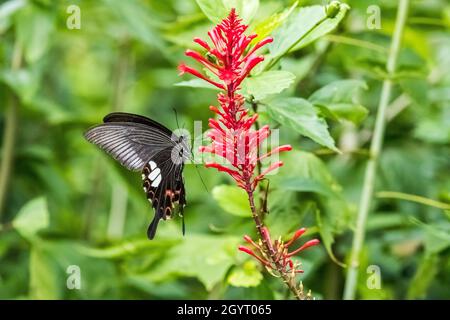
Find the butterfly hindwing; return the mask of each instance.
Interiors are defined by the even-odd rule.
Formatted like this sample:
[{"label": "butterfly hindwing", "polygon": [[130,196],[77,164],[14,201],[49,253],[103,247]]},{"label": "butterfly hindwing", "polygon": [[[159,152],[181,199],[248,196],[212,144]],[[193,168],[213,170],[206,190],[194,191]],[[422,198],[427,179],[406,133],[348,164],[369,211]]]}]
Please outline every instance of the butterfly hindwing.
[{"label": "butterfly hindwing", "polygon": [[155,215],[153,220],[149,227],[147,232],[149,239],[153,239],[158,224],[161,219],[166,220],[172,218],[175,212],[179,212],[181,216],[183,213],[183,209],[186,203],[185,199],[184,186],[182,179],[183,164],[177,165],[171,165],[166,161],[158,162],[158,157],[155,159],[150,161],[144,168],[142,172],[143,188],[148,200],[151,201],[152,205],[155,210]]},{"label": "butterfly hindwing", "polygon": [[[188,152],[188,148],[184,140],[172,134],[169,129],[155,121],[142,116],[126,113],[113,113],[106,116],[103,123],[88,130],[85,135],[86,139],[100,147],[129,170],[142,172],[143,185],[146,196],[151,202],[155,212],[154,218],[147,231],[149,239],[153,239],[160,219],[165,220],[173,216],[174,211],[179,211],[181,216],[186,202],[184,185],[182,175],[185,157]],[[179,158],[174,159],[173,154]]]}]

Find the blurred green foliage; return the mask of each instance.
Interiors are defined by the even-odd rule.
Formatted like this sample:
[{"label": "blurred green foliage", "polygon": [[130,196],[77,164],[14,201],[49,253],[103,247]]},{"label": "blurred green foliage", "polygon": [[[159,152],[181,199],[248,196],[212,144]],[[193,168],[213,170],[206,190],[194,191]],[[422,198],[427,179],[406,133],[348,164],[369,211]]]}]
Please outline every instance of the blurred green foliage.
[{"label": "blurred green foliage", "polygon": [[[305,274],[300,277],[317,298],[341,299],[345,270],[340,265],[348,259],[354,222],[382,79],[386,77],[385,65],[396,13],[396,1],[347,1],[351,8],[327,18],[322,1],[301,1],[302,8],[291,1],[259,0],[170,0],[164,1],[10,0],[0,2],[0,129],[2,133],[2,162],[12,159],[0,211],[0,298],[17,299],[164,299],[168,298],[185,299],[281,299],[287,297],[284,286],[237,249],[244,234],[254,234],[254,223],[246,212],[243,196],[225,175],[198,167],[208,188],[204,188],[193,165],[185,167],[188,206],[185,211],[187,228],[186,237],[181,235],[180,219],[160,224],[156,240],[148,241],[144,234],[153,213],[141,189],[139,175],[128,172],[83,139],[83,132],[113,109],[148,115],[173,129],[177,128],[173,107],[178,111],[179,123],[192,130],[194,121],[202,121],[205,130],[211,113],[206,109],[216,101],[216,92],[188,77],[179,79],[176,68],[186,48],[193,47],[193,36],[206,37],[207,30],[235,6],[260,39],[270,34],[276,39],[269,47],[265,62],[243,86],[242,93],[259,101],[260,122],[279,128],[281,143],[290,143],[295,150],[283,156],[285,166],[270,179],[269,215],[265,218],[273,235],[288,235],[303,225],[310,228],[308,235],[320,236],[323,244],[300,256]],[[385,143],[378,172],[376,190],[402,192],[407,198],[377,197],[370,215],[358,288],[359,299],[450,298],[450,60],[450,5],[444,0],[412,1],[396,75],[392,102],[389,107]],[[366,286],[368,265],[380,266],[383,286],[377,291]],[[81,290],[67,289],[68,266],[80,266]],[[381,29],[368,29],[369,5],[378,5],[381,13]],[[72,5],[80,7],[81,29],[69,29],[66,22],[75,12],[67,9]],[[416,195],[438,201],[442,206],[434,206],[407,195]],[[312,27],[320,21],[325,22],[311,32]]]}]

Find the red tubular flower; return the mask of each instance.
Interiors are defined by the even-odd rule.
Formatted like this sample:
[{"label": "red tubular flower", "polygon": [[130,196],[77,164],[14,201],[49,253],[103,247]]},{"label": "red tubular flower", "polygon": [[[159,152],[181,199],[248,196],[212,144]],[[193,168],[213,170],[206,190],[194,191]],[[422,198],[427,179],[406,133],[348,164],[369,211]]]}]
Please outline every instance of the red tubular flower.
[{"label": "red tubular flower", "polygon": [[304,271],[300,268],[300,264],[293,261],[291,257],[300,252],[312,246],[318,245],[321,242],[317,239],[313,239],[308,241],[300,247],[290,252],[288,252],[289,247],[306,232],[306,228],[299,229],[290,240],[285,243],[281,239],[272,241],[269,234],[268,229],[264,227],[262,236],[270,249],[272,258],[270,263],[266,258],[267,254],[261,246],[257,244],[247,235],[244,236],[244,240],[255,248],[259,254],[258,256],[252,249],[242,246],[238,249],[248,254],[255,258],[270,270],[275,270],[280,271],[280,268],[283,272],[290,273],[303,273]]},{"label": "red tubular flower", "polygon": [[290,146],[284,146],[273,149],[268,154],[258,155],[259,146],[270,136],[270,128],[266,125],[257,131],[251,128],[259,115],[249,115],[247,110],[244,106],[244,98],[241,94],[237,93],[243,80],[247,77],[256,65],[263,61],[264,57],[255,53],[273,39],[269,37],[264,39],[250,48],[250,43],[256,38],[256,34],[244,35],[247,27],[237,15],[233,8],[229,16],[208,33],[211,44],[199,38],[195,38],[194,42],[207,51],[206,55],[190,49],[185,52],[186,56],[194,59],[210,72],[207,75],[182,63],[179,67],[180,74],[189,73],[212,84],[223,91],[218,94],[218,100],[220,107],[211,106],[210,110],[217,114],[218,120],[210,119],[209,123],[210,131],[208,135],[212,141],[211,146],[201,147],[199,151],[212,154],[225,159],[226,164],[210,163],[205,165],[227,173],[236,181],[237,185],[249,192],[253,192],[259,182],[271,171],[281,166],[281,162],[274,163],[260,175],[255,176],[254,171],[259,161],[280,152],[292,150]]}]

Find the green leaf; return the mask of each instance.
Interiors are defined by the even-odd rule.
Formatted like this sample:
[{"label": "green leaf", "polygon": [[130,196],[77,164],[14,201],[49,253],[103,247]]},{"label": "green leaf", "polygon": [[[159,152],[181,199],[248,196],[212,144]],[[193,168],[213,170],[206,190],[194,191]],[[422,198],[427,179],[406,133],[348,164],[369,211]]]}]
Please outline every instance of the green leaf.
[{"label": "green leaf", "polygon": [[196,0],[196,1],[200,8],[209,20],[210,20],[215,24],[220,23],[221,20],[225,18],[229,13],[229,12],[226,8],[222,0]]},{"label": "green leaf", "polygon": [[331,174],[326,165],[321,159],[312,153],[301,151],[292,151],[284,157],[284,164],[282,173],[278,176],[274,176],[275,181],[279,181],[278,185],[285,190],[315,192],[326,196],[336,197],[342,191],[342,187],[337,182]]},{"label": "green leaf", "polygon": [[120,1],[114,0],[103,0],[105,6],[111,10],[126,26],[126,30],[137,39],[149,45],[160,47],[161,45],[161,41],[154,29],[155,17],[149,13],[149,9],[142,4],[142,2],[135,0]]},{"label": "green leaf", "polygon": [[[343,19],[346,15],[350,7],[344,3],[340,3],[339,12],[333,17],[327,17],[321,22],[317,24],[315,28],[312,30],[304,37],[299,41],[297,43],[291,52],[298,50],[305,47],[319,38],[329,33],[335,29]],[[314,11],[314,15],[318,15],[318,11],[317,8],[315,13]]]},{"label": "green leaf", "polygon": [[433,254],[429,255],[424,255],[420,264],[412,281],[408,290],[407,297],[409,299],[415,299],[426,298],[427,291],[435,277],[438,271],[439,258],[437,254]]},{"label": "green leaf", "polygon": [[192,293],[189,286],[180,286],[178,282],[160,283],[153,283],[149,281],[145,276],[135,275],[131,275],[133,276],[128,276],[125,280],[126,283],[152,296],[152,299],[158,299],[167,300],[169,299],[182,300],[190,296],[192,297]]},{"label": "green leaf", "polygon": [[145,275],[149,281],[167,281],[168,278],[175,277],[196,277],[204,284],[207,290],[211,290],[217,283],[223,279],[229,269],[235,262],[235,257],[238,251],[237,249],[240,239],[236,237],[224,237],[200,235],[192,234],[178,245],[168,250],[165,259],[151,270]]},{"label": "green leaf", "polygon": [[212,193],[214,198],[218,203],[221,208],[226,212],[236,216],[243,217],[251,217],[251,213],[250,209],[247,195],[245,191],[240,188],[236,186],[226,185],[220,185],[213,188]]},{"label": "green leaf", "polygon": [[301,192],[309,192],[318,193],[330,197],[336,196],[335,191],[331,189],[328,185],[322,183],[316,180],[308,178],[288,178],[281,182],[279,186],[285,190]]},{"label": "green leaf", "polygon": [[231,272],[227,279],[229,283],[233,286],[238,287],[245,287],[245,288],[258,286],[261,282],[263,278],[262,274],[254,261],[246,261],[242,267],[235,267]]},{"label": "green leaf", "polygon": [[[312,153],[301,151],[291,151],[285,155],[283,159],[284,165],[280,173],[272,178],[275,187],[271,194],[271,199],[269,205],[269,209],[271,213],[268,217],[271,226],[284,231],[283,227],[289,225],[290,221],[301,221],[307,215],[320,214],[319,218],[324,227],[322,231],[328,242],[332,243],[335,235],[347,230],[350,219],[349,207],[342,194],[342,188],[336,180],[331,174],[326,165],[321,159]],[[314,195],[302,194],[299,207],[296,192],[302,192],[315,193]],[[298,222],[294,227],[298,227]],[[320,207],[320,211],[316,209]]]},{"label": "green leaf", "polygon": [[256,100],[260,100],[274,94],[277,94],[290,87],[295,80],[295,76],[291,72],[285,71],[267,71],[259,74],[255,76],[250,77],[245,80],[242,85],[242,92],[244,96],[248,96],[252,95]]},{"label": "green leaf", "polygon": [[218,88],[217,87],[201,79],[193,79],[185,81],[184,81],[174,84],[175,86],[182,87],[200,88],[216,90],[217,92]]},{"label": "green leaf", "polygon": [[[114,265],[111,261],[100,259],[90,258],[80,253],[78,249],[79,244],[71,241],[47,240],[32,241],[32,246],[30,260],[30,297],[36,299],[58,299],[77,298],[86,299],[93,296],[101,296],[107,299],[117,299],[118,279]],[[79,267],[80,271],[80,290],[67,290],[68,270],[69,265]]]},{"label": "green leaf", "polygon": [[339,80],[324,86],[313,93],[308,99],[311,102],[317,106],[326,109],[325,113],[330,112],[332,116],[338,119],[343,119],[351,121],[357,124],[364,120],[368,113],[368,110],[359,103],[359,95],[362,89],[367,89],[367,85],[364,81],[356,80]]},{"label": "green leaf", "polygon": [[329,256],[335,263],[344,268],[346,268],[346,265],[338,260],[334,254],[332,248],[333,242],[334,244],[333,228],[327,217],[322,218],[321,215],[320,210],[316,210],[316,216],[317,226],[318,226],[322,241]]},{"label": "green leaf", "polygon": [[268,36],[285,21],[298,5],[298,1],[296,1],[291,7],[287,9],[282,12],[278,12],[273,14],[267,18],[257,24],[253,31],[257,36],[251,43],[256,43],[260,41]]},{"label": "green leaf", "polygon": [[54,262],[46,251],[34,246],[31,249],[29,266],[30,276],[30,299],[43,299],[48,300],[61,298],[61,291],[60,289],[62,280],[58,273],[58,269]]},{"label": "green leaf", "polygon": [[321,111],[326,116],[336,120],[347,120],[357,124],[361,123],[368,115],[368,110],[364,106],[356,104],[343,103],[323,104],[318,103],[314,103]]},{"label": "green leaf", "polygon": [[247,0],[243,1],[239,0],[195,0],[205,15],[215,24],[219,23],[229,15],[231,9],[235,8],[240,18],[242,18],[244,23],[248,24],[252,19],[255,15],[258,9],[259,5],[259,0]]},{"label": "green leaf", "polygon": [[282,98],[269,101],[267,106],[268,112],[271,117],[282,125],[286,125],[297,132],[334,151],[339,152],[335,145],[334,141],[328,130],[328,126],[325,120],[319,116],[315,107],[307,100],[300,98]]},{"label": "green leaf", "polygon": [[450,223],[441,223],[440,225],[430,224],[426,224],[415,218],[411,217],[410,219],[413,223],[417,225],[423,229],[425,233],[425,252],[430,255],[437,254],[442,251],[450,247]]},{"label": "green leaf", "polygon": [[34,237],[39,230],[49,227],[49,215],[48,211],[47,202],[45,198],[41,197],[30,201],[22,207],[18,214],[15,218],[12,223],[13,227],[24,237],[29,239]]},{"label": "green leaf", "polygon": [[76,249],[81,253],[87,256],[96,258],[109,259],[113,259],[122,258],[130,256],[139,254],[145,250],[165,250],[170,247],[179,242],[178,240],[163,240],[159,239],[156,241],[149,241],[146,239],[144,240],[140,240],[126,241],[116,245],[103,248],[97,248],[84,246],[82,245],[76,246]]},{"label": "green leaf", "polygon": [[309,98],[310,101],[315,102],[356,102],[357,96],[362,89],[367,90],[367,86],[365,82],[361,80],[348,79],[346,80],[340,80],[332,82],[324,86],[313,93]]},{"label": "green leaf", "polygon": [[25,60],[30,63],[33,63],[39,60],[47,51],[52,39],[52,34],[54,30],[54,18],[50,13],[34,5],[29,5],[18,12],[16,17],[17,33],[17,38],[24,49]]},{"label": "green leaf", "polygon": [[11,16],[27,4],[27,0],[11,0],[5,2],[0,5],[0,34],[2,34],[10,25],[11,21]]},{"label": "green leaf", "polygon": [[13,90],[24,103],[28,103],[32,102],[39,88],[39,84],[40,76],[36,70],[22,69],[15,71],[8,69],[0,73],[0,82],[4,83]]},{"label": "green leaf", "polygon": [[284,24],[273,33],[274,42],[269,45],[270,57],[271,60],[275,60],[292,51],[302,48],[336,28],[345,15],[348,10],[348,6],[344,4],[341,4],[338,14],[333,18],[327,17],[325,10],[325,7],[318,5],[298,8],[291,14]]}]

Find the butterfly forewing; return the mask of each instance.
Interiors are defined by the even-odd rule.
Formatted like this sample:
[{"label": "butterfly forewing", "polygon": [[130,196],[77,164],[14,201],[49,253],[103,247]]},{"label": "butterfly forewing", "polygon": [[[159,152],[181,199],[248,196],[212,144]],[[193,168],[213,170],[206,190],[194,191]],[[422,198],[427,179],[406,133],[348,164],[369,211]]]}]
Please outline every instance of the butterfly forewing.
[{"label": "butterfly forewing", "polygon": [[[188,151],[187,146],[183,140],[176,136],[167,128],[153,120],[139,115],[124,113],[113,113],[106,116],[103,123],[88,130],[85,135],[86,139],[100,147],[129,170],[142,172],[143,185],[146,196],[150,200],[155,211],[155,216],[148,229],[148,236],[151,240],[155,234],[159,220],[171,218],[175,209],[181,214],[186,203],[184,185],[182,175],[184,158]],[[179,154],[179,158],[174,159],[173,154]]]}]

